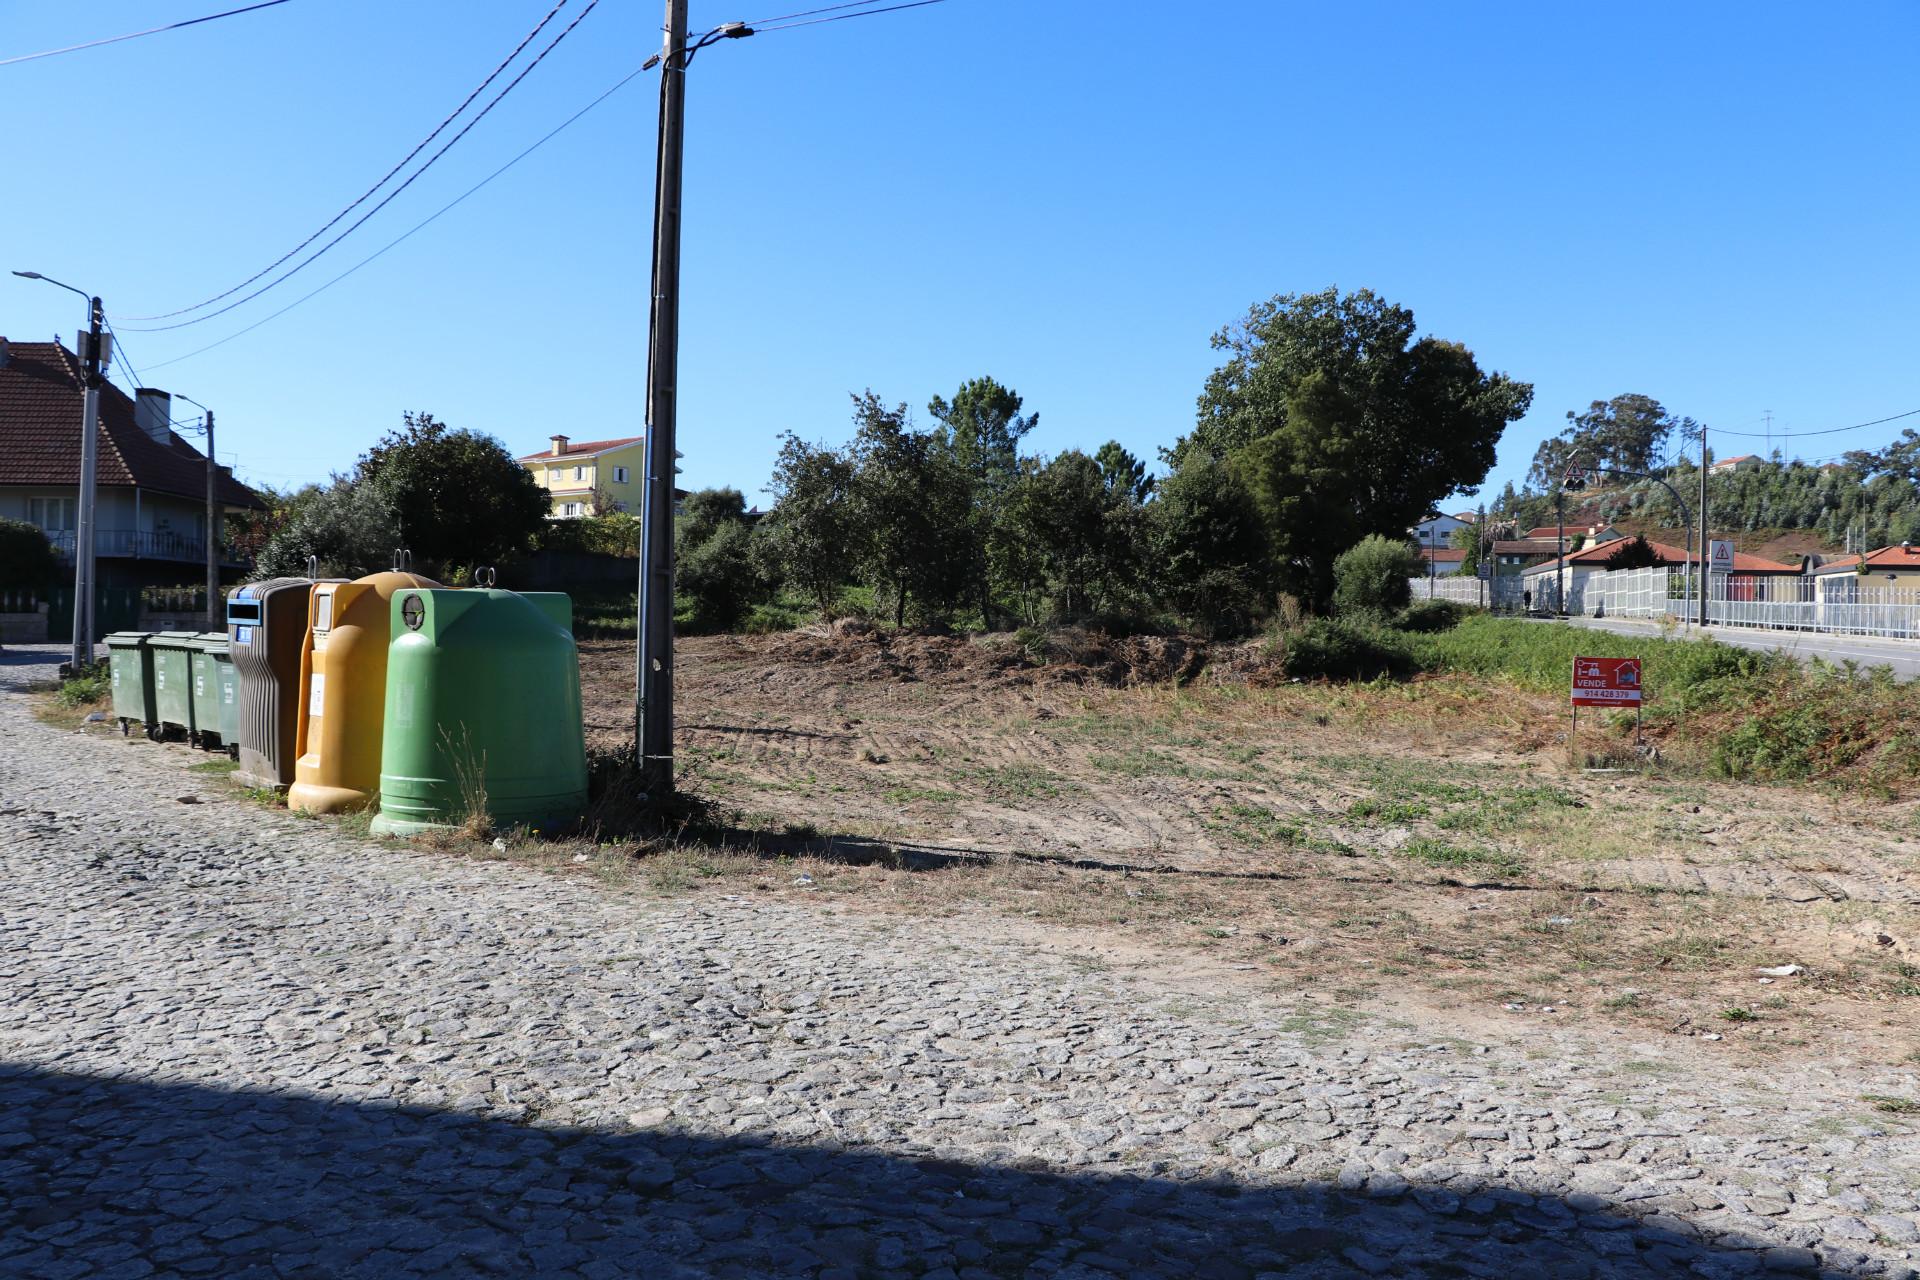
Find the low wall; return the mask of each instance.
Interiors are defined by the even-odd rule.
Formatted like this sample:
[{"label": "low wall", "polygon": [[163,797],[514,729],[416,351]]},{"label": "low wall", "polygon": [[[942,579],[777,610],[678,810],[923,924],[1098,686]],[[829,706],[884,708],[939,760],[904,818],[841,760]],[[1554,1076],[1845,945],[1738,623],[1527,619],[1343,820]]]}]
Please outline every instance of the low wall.
[{"label": "low wall", "polygon": [[625,587],[637,590],[639,560],[633,558],[586,552],[545,550],[501,568],[499,586],[513,590],[532,591],[567,591],[591,587]]},{"label": "low wall", "polygon": [[43,604],[35,611],[0,613],[0,644],[38,644],[47,642],[48,606]]},{"label": "low wall", "polygon": [[186,631],[203,632],[207,630],[205,612],[143,611],[134,630],[149,632],[172,631]]}]

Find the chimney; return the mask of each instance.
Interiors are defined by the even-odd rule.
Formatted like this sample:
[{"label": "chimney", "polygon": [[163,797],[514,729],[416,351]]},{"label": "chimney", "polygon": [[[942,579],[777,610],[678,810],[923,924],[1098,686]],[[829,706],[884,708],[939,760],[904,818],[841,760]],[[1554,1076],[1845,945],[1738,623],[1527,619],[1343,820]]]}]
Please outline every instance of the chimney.
[{"label": "chimney", "polygon": [[552,456],[556,457],[565,456],[570,437],[563,435],[554,435],[550,437],[552,447],[551,452]]},{"label": "chimney", "polygon": [[171,414],[169,393],[151,388],[141,388],[136,391],[135,410],[136,425],[150,438],[158,443],[165,445],[169,440]]}]

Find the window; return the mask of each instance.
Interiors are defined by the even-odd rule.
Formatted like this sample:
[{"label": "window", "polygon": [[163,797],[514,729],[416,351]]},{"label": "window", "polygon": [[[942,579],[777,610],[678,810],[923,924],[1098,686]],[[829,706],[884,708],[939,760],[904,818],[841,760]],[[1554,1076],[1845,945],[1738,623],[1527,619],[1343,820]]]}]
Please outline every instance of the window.
[{"label": "window", "polygon": [[582,504],[578,502],[568,502],[563,505],[562,512],[562,516],[575,517],[582,515]]},{"label": "window", "polygon": [[629,476],[628,468],[623,466],[617,466],[613,468],[613,479],[614,483],[624,484],[628,482]]},{"label": "window", "polygon": [[29,503],[29,521],[44,531],[53,532],[70,531],[75,528],[74,514],[75,498],[30,498]]},{"label": "window", "polygon": [[573,480],[577,482],[582,481],[585,477],[585,468],[582,466],[577,466],[573,468]]}]

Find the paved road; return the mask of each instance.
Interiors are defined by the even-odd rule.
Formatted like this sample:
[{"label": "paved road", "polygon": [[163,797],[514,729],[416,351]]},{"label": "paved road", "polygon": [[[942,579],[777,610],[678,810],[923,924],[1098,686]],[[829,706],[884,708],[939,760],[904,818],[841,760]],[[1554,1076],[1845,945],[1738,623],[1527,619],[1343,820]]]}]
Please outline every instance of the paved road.
[{"label": "paved road", "polygon": [[[1852,636],[1840,636],[1739,627],[1716,626],[1704,629],[1705,633],[1727,644],[1758,650],[1783,652],[1804,659],[1817,656],[1836,664],[1850,660],[1864,667],[1889,666],[1903,679],[1920,678],[1920,641],[1887,640]],[[1666,634],[1657,622],[1631,619],[1576,617],[1565,620],[1570,625],[1622,634],[1656,636]],[[1696,637],[1704,632],[1697,625],[1690,633]]]},{"label": "paved road", "polygon": [[[1519,1046],[1475,1044],[1431,1027],[1314,1024],[1293,1002],[1246,990],[1170,991],[1144,974],[1086,968],[969,922],[919,921],[838,911],[830,903],[698,896],[658,902],[520,869],[389,849],[231,799],[183,766],[185,750],[57,732],[0,692],[0,1274],[47,1280],[177,1277],[496,1276],[1003,1280],[1007,1277],[1727,1277],[1790,1274],[1907,1277],[1920,1234],[1920,1159],[1906,1130],[1878,1123],[1856,1099],[1866,1089],[1915,1091],[1910,1067],[1864,1082],[1827,1069],[1692,1070],[1649,1044],[1549,1030]],[[13,653],[0,662],[0,687],[39,670]]]}]

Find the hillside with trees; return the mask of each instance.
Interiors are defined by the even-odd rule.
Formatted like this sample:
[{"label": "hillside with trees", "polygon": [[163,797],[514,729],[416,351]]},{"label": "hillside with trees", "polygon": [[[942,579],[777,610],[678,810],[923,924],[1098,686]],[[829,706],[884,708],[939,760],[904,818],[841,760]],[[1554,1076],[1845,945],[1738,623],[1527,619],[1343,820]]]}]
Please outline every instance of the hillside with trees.
[{"label": "hillside with trees", "polygon": [[[1857,450],[1818,464],[1773,457],[1706,477],[1709,520],[1714,533],[1732,537],[1746,551],[1772,546],[1776,555],[1877,547],[1920,538],[1920,434],[1910,428],[1884,450]],[[1555,487],[1571,466],[1597,470],[1593,485],[1567,498],[1569,524],[1605,523],[1672,542],[1685,535],[1682,516],[1665,486],[1627,473],[1654,473],[1678,490],[1695,518],[1700,479],[1697,457],[1685,456],[1688,442],[1697,444],[1699,423],[1674,415],[1651,397],[1630,393],[1568,415],[1569,428],[1539,446],[1523,490],[1509,485],[1487,508],[1495,518],[1525,527],[1553,522]]]}]

